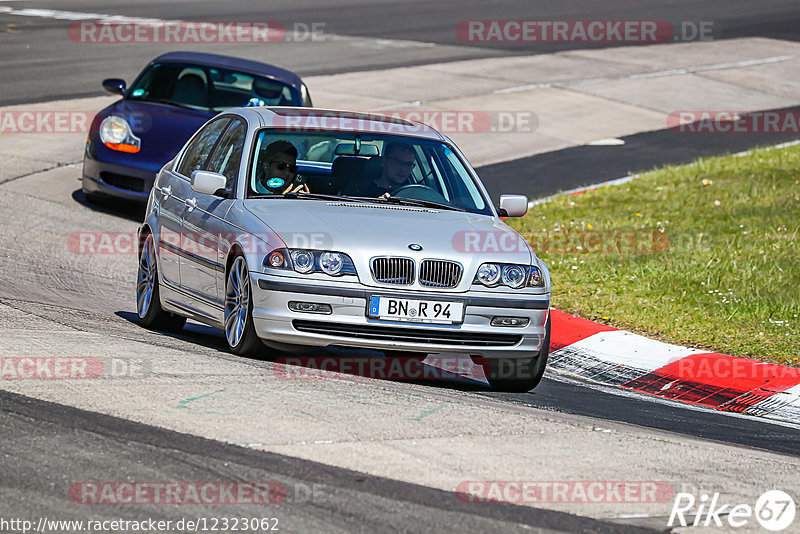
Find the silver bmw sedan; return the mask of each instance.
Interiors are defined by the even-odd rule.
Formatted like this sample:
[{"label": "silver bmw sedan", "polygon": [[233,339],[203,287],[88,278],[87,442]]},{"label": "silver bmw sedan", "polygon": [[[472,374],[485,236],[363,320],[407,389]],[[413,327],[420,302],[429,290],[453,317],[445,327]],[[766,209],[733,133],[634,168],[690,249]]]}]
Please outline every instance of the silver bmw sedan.
[{"label": "silver bmw sedan", "polygon": [[259,107],[231,109],[208,121],[158,174],[139,233],[137,308],[142,325],[151,329],[176,330],[189,318],[222,329],[233,354],[257,354],[266,345],[281,350],[331,346],[377,349],[391,354],[423,359],[430,353],[468,355],[481,365],[492,388],[509,391],[530,391],[540,382],[546,364],[550,337],[550,275],[527,242],[500,218],[522,216],[527,212],[527,199],[520,195],[503,195],[495,208],[476,174],[457,147],[444,135],[421,123],[373,114],[303,108]]}]

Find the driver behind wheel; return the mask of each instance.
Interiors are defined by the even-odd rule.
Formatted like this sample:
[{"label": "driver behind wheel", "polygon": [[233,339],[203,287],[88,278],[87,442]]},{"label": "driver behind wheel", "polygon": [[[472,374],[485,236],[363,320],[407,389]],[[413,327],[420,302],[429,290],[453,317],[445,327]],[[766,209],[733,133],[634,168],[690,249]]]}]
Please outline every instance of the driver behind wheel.
[{"label": "driver behind wheel", "polygon": [[386,197],[391,196],[392,192],[411,183],[411,173],[416,165],[414,149],[409,145],[394,143],[387,143],[384,148],[384,152],[381,161],[381,173],[377,178],[365,180],[353,184],[344,191],[344,195],[370,197]]}]

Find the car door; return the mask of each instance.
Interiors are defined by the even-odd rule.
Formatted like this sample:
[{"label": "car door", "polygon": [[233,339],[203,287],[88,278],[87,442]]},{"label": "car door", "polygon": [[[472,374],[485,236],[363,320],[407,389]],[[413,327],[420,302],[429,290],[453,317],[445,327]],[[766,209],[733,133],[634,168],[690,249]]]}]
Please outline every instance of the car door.
[{"label": "car door", "polygon": [[172,171],[167,171],[168,176],[157,192],[160,205],[160,227],[159,244],[162,274],[168,285],[181,287],[180,266],[182,257],[186,254],[183,224],[183,217],[186,206],[186,200],[192,192],[189,179],[191,172],[203,166],[220,135],[229,122],[228,118],[214,120],[202,128],[189,143],[181,158]]},{"label": "car door", "polygon": [[184,235],[188,254],[181,257],[181,278],[184,289],[197,299],[204,312],[216,316],[221,313],[224,301],[224,251],[220,249],[219,243],[220,237],[230,235],[233,230],[224,219],[233,202],[234,185],[241,163],[247,129],[243,120],[234,117],[206,162],[205,170],[221,174],[226,177],[225,197],[216,195],[203,194],[192,190],[186,204],[183,221]]},{"label": "car door", "polygon": [[189,183],[171,169],[165,169],[160,174],[155,184],[153,193],[155,206],[158,211],[159,229],[156,244],[158,248],[158,267],[162,282],[167,286],[176,287],[180,286],[180,246],[182,230],[182,220],[186,195],[189,189]]}]

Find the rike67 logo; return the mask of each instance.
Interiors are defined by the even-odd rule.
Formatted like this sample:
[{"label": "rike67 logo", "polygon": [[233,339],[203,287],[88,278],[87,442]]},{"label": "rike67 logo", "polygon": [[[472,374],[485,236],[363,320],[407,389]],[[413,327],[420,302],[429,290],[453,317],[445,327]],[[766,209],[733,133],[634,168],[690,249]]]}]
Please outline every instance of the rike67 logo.
[{"label": "rike67 logo", "polygon": [[720,502],[720,493],[714,493],[712,497],[705,493],[698,499],[691,493],[680,493],[676,495],[668,523],[669,527],[677,526],[712,527],[731,529],[752,525],[751,522],[754,518],[764,529],[771,531],[783,531],[793,523],[796,511],[794,500],[785,492],[778,490],[771,490],[762,494],[757,500],[754,507],[749,504],[732,504]]}]

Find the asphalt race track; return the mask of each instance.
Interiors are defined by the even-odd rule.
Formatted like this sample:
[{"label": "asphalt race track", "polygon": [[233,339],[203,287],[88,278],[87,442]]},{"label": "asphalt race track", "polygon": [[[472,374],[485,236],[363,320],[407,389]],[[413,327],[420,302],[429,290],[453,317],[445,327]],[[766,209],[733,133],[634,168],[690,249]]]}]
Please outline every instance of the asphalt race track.
[{"label": "asphalt race track", "polygon": [[[135,323],[135,255],[75,255],[64,245],[70,235],[83,231],[132,232],[142,215],[136,206],[88,206],[80,191],[80,166],[42,149],[42,169],[31,172],[0,171],[0,215],[6,235],[0,259],[0,357],[78,355],[142,363],[144,372],[104,380],[50,384],[7,380],[0,381],[0,519],[164,519],[235,516],[278,518],[281,532],[641,532],[666,531],[671,503],[471,503],[457,498],[457,485],[469,480],[590,480],[667,481],[676,492],[725,492],[733,502],[751,503],[767,489],[782,489],[799,498],[800,426],[736,416],[618,392],[548,373],[538,389],[528,394],[491,393],[483,384],[463,381],[401,382],[375,380],[282,380],[272,352],[263,359],[239,358],[227,353],[221,332],[193,323],[174,336],[144,330]],[[352,3],[348,2],[143,2],[114,6],[93,0],[0,2],[0,107],[102,95],[99,80],[111,76],[131,79],[148,60],[172,45],[71,46],[66,30],[71,21],[62,17],[12,14],[10,10],[54,10],[174,20],[324,22],[331,41],[284,43],[258,50],[242,45],[221,45],[213,51],[274,62],[311,77],[388,68],[574,50],[579,43],[468,44],[457,39],[454,27],[461,20],[511,18],[715,21],[717,40],[758,37],[800,42],[800,4],[783,0],[761,4],[742,0],[696,2],[623,1],[605,5],[589,0],[552,3],[517,0],[494,4],[478,1]],[[794,140],[792,135],[707,136],[700,141],[658,130],[623,136],[624,146],[577,146],[483,166],[478,169],[493,197],[509,189],[535,198],[672,163]],[[90,506],[70,499],[70,487],[89,481],[210,481],[274,481],[288,489],[284,504],[254,508],[252,504],[186,505],[163,504]]]}]

